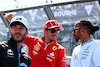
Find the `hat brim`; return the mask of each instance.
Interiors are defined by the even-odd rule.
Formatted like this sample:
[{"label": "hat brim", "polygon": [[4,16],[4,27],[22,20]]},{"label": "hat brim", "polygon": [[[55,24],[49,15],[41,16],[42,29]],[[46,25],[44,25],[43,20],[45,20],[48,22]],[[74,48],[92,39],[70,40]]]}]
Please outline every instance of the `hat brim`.
[{"label": "hat brim", "polygon": [[10,23],[10,25],[11,27],[17,25],[23,25],[26,29],[26,27],[22,22],[17,21]]},{"label": "hat brim", "polygon": [[48,29],[57,28],[59,29],[57,30],[63,31],[65,29],[63,27],[59,26],[51,26],[53,27],[48,27]]}]

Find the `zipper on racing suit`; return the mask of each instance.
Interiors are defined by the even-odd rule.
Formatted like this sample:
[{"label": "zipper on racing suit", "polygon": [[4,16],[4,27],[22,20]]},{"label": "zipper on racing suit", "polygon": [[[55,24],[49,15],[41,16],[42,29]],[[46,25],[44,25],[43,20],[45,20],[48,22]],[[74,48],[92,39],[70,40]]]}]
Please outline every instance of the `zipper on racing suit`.
[{"label": "zipper on racing suit", "polygon": [[21,48],[18,48],[18,44],[17,42],[17,46],[18,56],[18,67],[20,67],[20,51],[22,47],[21,45]]}]

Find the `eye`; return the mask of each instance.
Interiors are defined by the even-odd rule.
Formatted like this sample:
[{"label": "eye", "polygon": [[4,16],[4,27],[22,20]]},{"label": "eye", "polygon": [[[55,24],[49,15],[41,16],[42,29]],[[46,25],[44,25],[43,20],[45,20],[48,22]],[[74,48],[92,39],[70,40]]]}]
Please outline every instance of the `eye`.
[{"label": "eye", "polygon": [[12,26],[12,29],[16,29],[16,26]]},{"label": "eye", "polygon": [[12,26],[12,28],[15,28],[15,26]]},{"label": "eye", "polygon": [[24,29],[24,27],[19,28],[22,29]]}]

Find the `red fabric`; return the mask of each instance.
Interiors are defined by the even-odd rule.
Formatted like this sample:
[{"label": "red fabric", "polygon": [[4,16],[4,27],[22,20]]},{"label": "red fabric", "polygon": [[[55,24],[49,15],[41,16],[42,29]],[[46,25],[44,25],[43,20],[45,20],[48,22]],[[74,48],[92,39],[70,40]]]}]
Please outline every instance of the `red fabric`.
[{"label": "red fabric", "polygon": [[46,46],[44,41],[43,38],[43,36],[41,39],[37,37],[32,37],[26,36],[24,40],[24,43],[28,46],[29,50],[29,55],[30,55],[32,59],[31,62],[31,66],[29,67],[66,67],[66,59],[65,48],[58,44],[57,41],[51,42],[53,43],[48,44],[48,46]]},{"label": "red fabric", "polygon": [[63,31],[63,26],[62,28],[56,20],[50,20],[46,22],[44,26],[44,29],[51,28],[57,28],[55,27],[59,28],[60,31]]}]

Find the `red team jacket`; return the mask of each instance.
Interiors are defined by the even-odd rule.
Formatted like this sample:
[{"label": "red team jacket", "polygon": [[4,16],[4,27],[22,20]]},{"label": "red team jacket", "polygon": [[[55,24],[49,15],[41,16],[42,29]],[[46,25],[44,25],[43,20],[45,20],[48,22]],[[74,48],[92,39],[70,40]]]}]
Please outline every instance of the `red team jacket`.
[{"label": "red team jacket", "polygon": [[29,55],[30,55],[32,59],[31,58],[31,63],[30,67],[66,67],[66,57],[65,48],[61,46],[61,45],[56,42],[58,41],[55,41],[51,43],[50,42],[47,46],[44,40],[44,37],[41,38],[41,39],[38,37],[32,37],[26,36],[24,40],[24,44],[26,44],[28,46],[29,50]]}]

